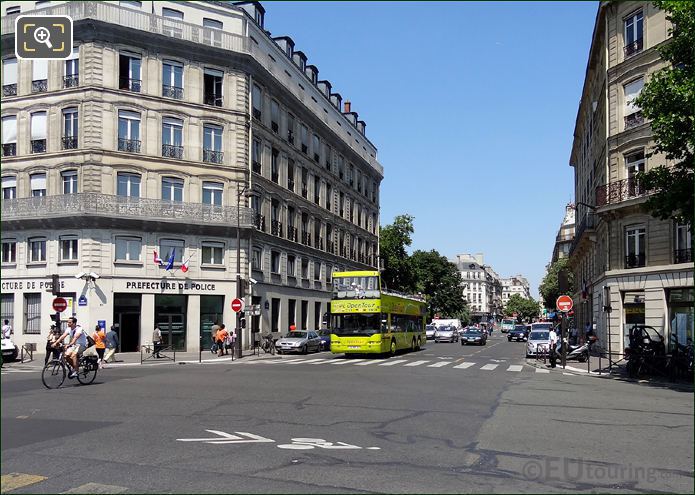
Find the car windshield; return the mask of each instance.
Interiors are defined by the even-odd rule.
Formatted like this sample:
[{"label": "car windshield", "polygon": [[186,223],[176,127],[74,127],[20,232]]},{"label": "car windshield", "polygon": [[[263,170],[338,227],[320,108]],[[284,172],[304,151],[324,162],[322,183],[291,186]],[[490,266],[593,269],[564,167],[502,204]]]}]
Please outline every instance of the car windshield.
[{"label": "car windshield", "polygon": [[522,325],[518,325],[513,329],[516,331],[522,331],[522,332],[526,330],[526,327]]},{"label": "car windshield", "polygon": [[453,330],[453,328],[451,327],[441,327],[437,330],[440,332],[452,332]]},{"label": "car windshield", "polygon": [[532,330],[550,330],[552,327],[552,323],[536,323],[532,324]]},{"label": "car windshield", "polygon": [[290,331],[292,332],[288,332],[285,336],[285,338],[306,338],[307,336],[307,332],[305,331]]},{"label": "car windshield", "polygon": [[529,340],[548,340],[549,338],[549,332],[545,331],[535,331],[530,333]]},{"label": "car windshield", "polygon": [[467,330],[466,334],[474,336],[479,335],[481,335],[481,331],[480,331],[476,329],[470,329],[468,330]]},{"label": "car windshield", "polygon": [[427,327],[426,325],[426,331],[435,331],[437,327],[428,325]]}]

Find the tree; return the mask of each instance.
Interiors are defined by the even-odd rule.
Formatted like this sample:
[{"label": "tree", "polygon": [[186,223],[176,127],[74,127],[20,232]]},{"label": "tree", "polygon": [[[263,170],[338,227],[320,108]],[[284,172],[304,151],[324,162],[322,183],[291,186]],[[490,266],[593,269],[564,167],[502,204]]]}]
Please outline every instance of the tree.
[{"label": "tree", "polygon": [[410,215],[406,214],[395,217],[393,224],[380,228],[380,257],[384,262],[384,269],[381,275],[382,286],[389,289],[405,292],[411,292],[415,290],[415,282],[406,248],[412,244],[411,235],[414,231],[413,222],[415,218]]},{"label": "tree", "polygon": [[537,316],[539,312],[539,307],[537,302],[531,298],[528,299],[524,298],[519,294],[513,294],[509,299],[504,309],[505,316],[513,316],[515,312],[521,320],[530,320]]},{"label": "tree", "polygon": [[426,296],[428,303],[428,312],[431,319],[437,312],[444,318],[450,318],[469,319],[467,305],[463,299],[461,275],[456,266],[435,250],[427,251],[418,250],[414,252],[410,258],[410,263],[415,280],[416,290]]},{"label": "tree", "polygon": [[651,190],[655,193],[650,196],[644,206],[651,215],[663,219],[673,218],[690,226],[692,233],[695,180],[695,3],[689,2],[659,0],[653,3],[658,8],[664,10],[673,27],[668,31],[672,38],[659,48],[660,56],[671,65],[654,73],[645,85],[635,102],[650,122],[653,135],[656,143],[650,156],[663,152],[666,159],[674,163],[670,166],[660,165],[638,175],[637,179],[645,190]]},{"label": "tree", "polygon": [[559,287],[558,280],[558,273],[562,271],[567,274],[568,284],[567,293],[572,294],[575,290],[574,274],[569,268],[569,258],[561,258],[551,264],[546,275],[542,281],[539,290],[544,303],[545,307],[551,309],[555,308],[557,298],[562,294]]}]

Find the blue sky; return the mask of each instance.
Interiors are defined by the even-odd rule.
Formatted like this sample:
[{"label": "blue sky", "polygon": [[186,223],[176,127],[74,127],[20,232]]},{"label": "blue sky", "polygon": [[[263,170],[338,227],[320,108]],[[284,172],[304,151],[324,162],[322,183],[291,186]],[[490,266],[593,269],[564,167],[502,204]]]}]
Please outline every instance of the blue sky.
[{"label": "blue sky", "polygon": [[265,26],[274,36],[289,35],[320,72],[319,79],[327,79],[367,124],[366,134],[377,147],[385,173],[381,191],[381,224],[389,224],[397,214],[408,213],[416,217],[412,249],[435,250],[452,259],[457,253],[485,253],[485,259],[502,277],[520,273],[528,277],[534,298],[550,257],[566,203],[573,199],[573,170],[568,164],[574,126],[598,3],[592,2],[263,2],[266,9]]}]

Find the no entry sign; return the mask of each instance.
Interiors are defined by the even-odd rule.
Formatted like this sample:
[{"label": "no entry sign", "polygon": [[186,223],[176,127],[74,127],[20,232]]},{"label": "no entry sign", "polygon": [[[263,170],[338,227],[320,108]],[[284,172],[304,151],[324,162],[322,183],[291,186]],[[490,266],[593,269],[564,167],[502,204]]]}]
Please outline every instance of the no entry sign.
[{"label": "no entry sign", "polygon": [[231,306],[232,310],[237,313],[243,310],[244,306],[244,301],[238,298],[236,298],[232,301]]},{"label": "no entry sign", "polygon": [[54,311],[58,312],[62,312],[66,310],[68,305],[66,300],[62,297],[58,297],[53,300],[52,305]]},{"label": "no entry sign", "polygon": [[562,295],[557,298],[556,305],[557,309],[562,312],[569,312],[573,307],[573,301],[571,297],[567,295]]}]

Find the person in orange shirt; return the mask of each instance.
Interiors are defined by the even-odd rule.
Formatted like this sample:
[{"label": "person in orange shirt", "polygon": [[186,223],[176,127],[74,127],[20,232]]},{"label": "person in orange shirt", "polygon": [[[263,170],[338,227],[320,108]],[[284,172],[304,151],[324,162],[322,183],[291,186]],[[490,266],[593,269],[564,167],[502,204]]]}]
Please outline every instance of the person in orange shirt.
[{"label": "person in orange shirt", "polygon": [[224,324],[221,324],[219,330],[217,331],[216,338],[218,346],[218,357],[224,356],[225,352],[225,345],[228,335],[229,335],[226,329]]},{"label": "person in orange shirt", "polygon": [[106,345],[106,336],[104,330],[98,325],[96,325],[94,333],[92,334],[95,344],[95,349],[97,353],[99,360],[99,368],[105,368],[104,356]]}]

